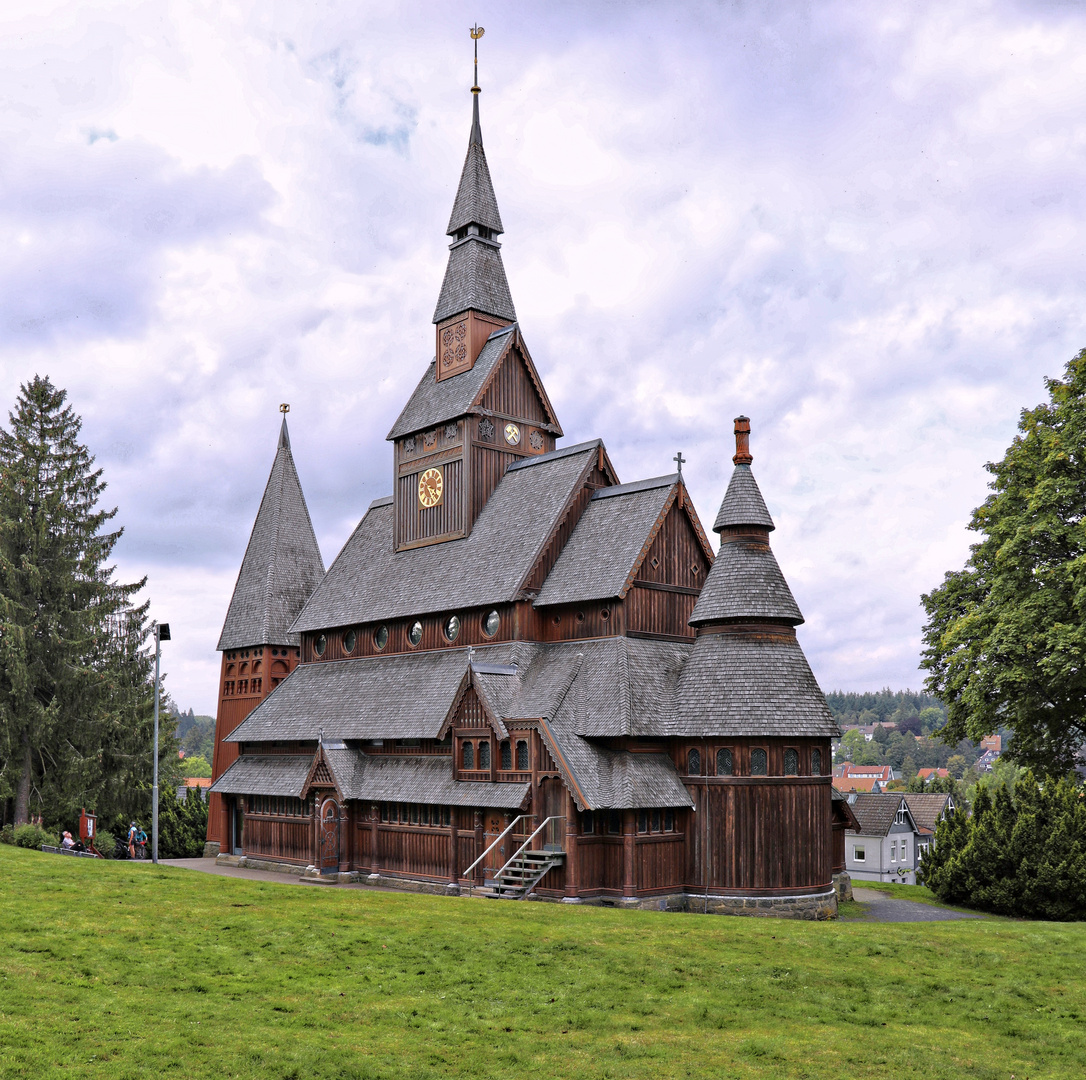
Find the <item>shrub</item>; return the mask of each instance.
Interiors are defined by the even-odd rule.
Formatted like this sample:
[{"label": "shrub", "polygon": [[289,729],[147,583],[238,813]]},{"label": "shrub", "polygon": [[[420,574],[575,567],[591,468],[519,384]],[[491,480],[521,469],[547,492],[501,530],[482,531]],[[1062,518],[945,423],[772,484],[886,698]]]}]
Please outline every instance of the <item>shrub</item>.
[{"label": "shrub", "polygon": [[0,843],[10,845],[14,845],[14,827],[10,824],[6,824],[0,831]]},{"label": "shrub", "polygon": [[55,846],[59,843],[56,835],[48,832],[36,824],[24,824],[15,828],[13,833],[15,846],[24,848],[40,850],[42,845],[51,845]]},{"label": "shrub", "polygon": [[[118,857],[118,848],[125,846],[113,834],[107,831],[100,831],[94,842],[94,847],[103,858],[108,859],[112,859]],[[128,851],[125,847],[125,855]]]},{"label": "shrub", "polygon": [[1008,787],[997,788],[993,797],[985,784],[978,785],[972,817],[959,814],[939,824],[933,848],[922,857],[923,881],[941,900],[1009,916],[1063,920],[1086,920],[1086,799],[1081,785],[1069,778],[1047,779],[1042,785],[1027,771],[1016,780],[1012,794]]}]

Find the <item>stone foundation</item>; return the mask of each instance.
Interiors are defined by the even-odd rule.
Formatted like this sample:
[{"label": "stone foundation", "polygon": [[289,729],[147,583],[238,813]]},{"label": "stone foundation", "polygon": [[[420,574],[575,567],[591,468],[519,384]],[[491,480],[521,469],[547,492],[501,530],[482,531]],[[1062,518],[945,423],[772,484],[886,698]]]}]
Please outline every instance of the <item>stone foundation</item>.
[{"label": "stone foundation", "polygon": [[214,858],[219,855],[221,846],[219,842],[208,841],[205,844],[203,852],[203,858]]},{"label": "stone foundation", "polygon": [[846,872],[841,872],[833,875],[832,882],[839,902],[853,901],[852,883],[850,875]]}]

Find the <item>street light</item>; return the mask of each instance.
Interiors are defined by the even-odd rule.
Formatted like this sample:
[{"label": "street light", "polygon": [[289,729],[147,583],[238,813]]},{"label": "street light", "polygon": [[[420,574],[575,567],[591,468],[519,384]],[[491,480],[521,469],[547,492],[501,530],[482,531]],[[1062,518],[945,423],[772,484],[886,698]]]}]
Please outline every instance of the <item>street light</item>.
[{"label": "street light", "polygon": [[159,836],[159,717],[160,685],[160,664],[161,642],[171,640],[169,624],[155,622],[154,629],[156,648],[155,665],[153,781],[152,856],[154,865],[158,863]]}]

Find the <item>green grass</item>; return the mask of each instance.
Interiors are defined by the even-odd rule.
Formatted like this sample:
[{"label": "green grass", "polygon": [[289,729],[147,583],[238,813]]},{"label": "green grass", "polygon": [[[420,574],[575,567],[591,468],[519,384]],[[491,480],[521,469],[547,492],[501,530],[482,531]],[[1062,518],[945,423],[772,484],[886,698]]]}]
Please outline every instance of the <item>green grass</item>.
[{"label": "green grass", "polygon": [[671,1078],[688,1077],[935,1078],[1082,1077],[1086,1070],[1086,926],[985,920],[919,924],[807,923],[432,897],[231,880],[165,867],[66,859],[3,847],[0,855],[0,1077],[206,1078],[360,1078],[514,1077]]},{"label": "green grass", "polygon": [[[887,882],[859,881],[854,879],[852,882],[853,888],[871,889],[897,899],[909,900],[949,910],[978,914],[975,910],[946,904],[940,901],[931,890],[923,886],[902,884]],[[1002,916],[995,916],[987,915],[992,918],[1002,918]]]}]

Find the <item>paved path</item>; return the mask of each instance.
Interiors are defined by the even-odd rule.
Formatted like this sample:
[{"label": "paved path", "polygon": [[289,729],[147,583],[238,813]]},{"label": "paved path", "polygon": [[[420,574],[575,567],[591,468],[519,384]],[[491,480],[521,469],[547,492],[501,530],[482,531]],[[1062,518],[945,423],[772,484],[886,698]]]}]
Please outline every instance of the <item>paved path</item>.
[{"label": "paved path", "polygon": [[916,901],[894,898],[877,890],[860,887],[853,884],[853,895],[855,900],[867,906],[868,912],[865,921],[886,922],[927,922],[985,918],[983,914],[952,911]]},{"label": "paved path", "polygon": [[359,883],[343,884],[324,882],[311,878],[307,879],[294,874],[243,868],[218,864],[214,858],[181,859],[160,860],[160,864],[220,876],[285,884],[300,884],[315,888],[344,888],[386,892],[400,891],[382,887]]}]

